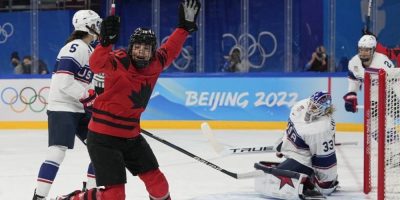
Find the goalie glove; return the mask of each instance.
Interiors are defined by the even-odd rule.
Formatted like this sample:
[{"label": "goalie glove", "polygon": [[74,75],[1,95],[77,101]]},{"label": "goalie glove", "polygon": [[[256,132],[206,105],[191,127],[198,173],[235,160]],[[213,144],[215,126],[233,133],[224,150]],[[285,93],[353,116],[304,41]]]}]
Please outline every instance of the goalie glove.
[{"label": "goalie glove", "polygon": [[180,3],[179,10],[179,20],[178,27],[184,29],[190,33],[197,31],[198,27],[197,29],[196,19],[201,6],[200,2],[197,0],[185,0]]},{"label": "goalie glove", "polygon": [[346,111],[355,113],[356,111],[357,113],[357,104],[358,106],[357,99],[357,94],[354,92],[348,92],[347,94],[343,96],[343,98],[345,102],[345,107]]},{"label": "goalie glove", "polygon": [[100,36],[99,40],[101,45],[104,47],[106,47],[110,45],[110,44],[114,44],[117,42],[119,35],[120,22],[120,18],[117,16],[109,16],[104,20],[102,21],[100,31]]},{"label": "goalie glove", "polygon": [[83,104],[85,111],[90,112],[92,111],[93,104],[97,96],[97,94],[94,89],[89,89],[81,99],[78,100]]}]

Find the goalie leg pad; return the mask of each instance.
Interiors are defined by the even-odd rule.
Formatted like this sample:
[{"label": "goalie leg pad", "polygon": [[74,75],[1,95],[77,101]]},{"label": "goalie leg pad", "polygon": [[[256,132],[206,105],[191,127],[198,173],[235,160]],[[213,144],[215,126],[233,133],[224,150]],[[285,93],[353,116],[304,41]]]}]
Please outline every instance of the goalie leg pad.
[{"label": "goalie leg pad", "polygon": [[255,168],[263,171],[266,173],[262,176],[255,178],[255,191],[263,195],[270,197],[282,199],[297,200],[303,193],[303,189],[304,185],[303,182],[307,179],[307,175],[289,171],[268,167],[259,163],[255,163]]},{"label": "goalie leg pad", "polygon": [[255,191],[260,193],[266,196],[275,198],[284,199],[302,199],[306,200],[319,199],[326,199],[325,196],[318,191],[311,182],[309,177],[305,174],[287,170],[280,169],[272,167],[269,167],[261,163],[255,163],[254,167],[259,170],[263,170],[266,174],[264,176],[256,177],[255,180]]},{"label": "goalie leg pad", "polygon": [[300,173],[305,174],[310,177],[313,177],[314,173],[314,170],[311,168],[302,164],[297,161],[293,159],[287,158],[289,159],[287,159],[276,167],[277,168],[285,170],[292,171]]}]

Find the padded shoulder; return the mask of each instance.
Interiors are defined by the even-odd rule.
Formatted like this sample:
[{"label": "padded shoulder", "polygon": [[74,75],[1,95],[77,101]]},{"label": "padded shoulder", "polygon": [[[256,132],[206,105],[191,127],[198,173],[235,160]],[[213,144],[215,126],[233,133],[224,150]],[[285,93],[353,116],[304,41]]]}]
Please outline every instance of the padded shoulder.
[{"label": "padded shoulder", "polygon": [[[115,51],[114,52],[115,59],[121,63],[125,69],[128,69],[131,63],[130,57],[129,56],[125,49],[119,49]],[[112,62],[114,63],[112,64],[115,65],[116,68],[117,63]]]}]

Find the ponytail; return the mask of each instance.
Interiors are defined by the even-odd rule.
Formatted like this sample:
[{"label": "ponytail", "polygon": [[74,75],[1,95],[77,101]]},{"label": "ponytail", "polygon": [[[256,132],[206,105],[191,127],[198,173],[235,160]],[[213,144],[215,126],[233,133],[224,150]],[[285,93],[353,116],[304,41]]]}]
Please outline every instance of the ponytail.
[{"label": "ponytail", "polygon": [[76,30],[77,31],[72,32],[68,39],[67,40],[65,44],[66,44],[76,39],[83,39],[89,35],[89,33],[88,32]]}]

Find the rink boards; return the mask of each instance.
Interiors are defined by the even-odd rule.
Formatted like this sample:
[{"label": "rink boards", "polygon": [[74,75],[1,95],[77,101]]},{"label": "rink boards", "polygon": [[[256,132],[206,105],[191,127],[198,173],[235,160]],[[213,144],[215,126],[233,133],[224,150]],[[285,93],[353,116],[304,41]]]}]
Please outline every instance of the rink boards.
[{"label": "rink boards", "polygon": [[[362,131],[363,113],[347,113],[344,109],[344,104],[342,97],[347,91],[347,78],[342,76],[336,77],[314,77],[294,76],[290,77],[280,76],[250,76],[246,77],[232,76],[218,76],[206,77],[202,76],[186,77],[161,77],[153,91],[145,113],[143,113],[141,123],[144,128],[198,129],[201,121],[210,121],[216,129],[284,129],[291,108],[296,101],[306,98],[316,91],[325,90],[331,92],[336,109],[335,116],[338,131]],[[50,82],[50,78],[20,79],[0,79],[0,129],[47,129],[46,109]],[[358,96],[360,105],[363,96],[361,91]]]}]

